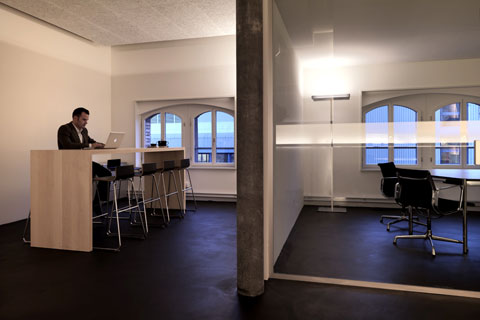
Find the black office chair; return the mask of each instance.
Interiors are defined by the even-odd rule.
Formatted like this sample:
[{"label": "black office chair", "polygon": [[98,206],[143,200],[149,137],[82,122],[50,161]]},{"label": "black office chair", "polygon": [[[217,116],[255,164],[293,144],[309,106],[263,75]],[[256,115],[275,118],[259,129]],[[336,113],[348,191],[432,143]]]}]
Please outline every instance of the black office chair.
[{"label": "black office chair", "polygon": [[[398,239],[429,239],[432,249],[432,256],[435,256],[435,249],[433,244],[433,240],[443,241],[463,244],[463,241],[433,235],[431,223],[433,217],[440,217],[456,213],[462,212],[464,189],[462,181],[454,179],[448,179],[449,186],[438,188],[435,184],[428,170],[398,169],[398,181],[395,191],[395,198],[408,208],[410,216],[412,215],[412,210],[416,209],[418,213],[423,212],[427,219],[427,230],[425,234],[421,235],[401,235],[395,237],[393,243],[396,244]],[[440,198],[439,194],[441,190],[449,189],[455,187],[459,187],[459,201]]]},{"label": "black office chair", "polygon": [[[395,192],[395,186],[398,182],[397,173],[397,168],[393,162],[389,162],[385,163],[378,163],[382,173],[381,187],[380,188],[383,195],[388,198],[394,198]],[[390,226],[397,223],[410,220],[408,215],[406,215],[406,207],[397,201],[397,202],[402,208],[402,216],[394,215],[382,215],[379,222],[383,222],[383,219],[395,219],[387,223],[387,231],[390,231]],[[409,223],[409,234],[413,234],[412,227],[413,223],[421,225],[426,226],[426,224],[418,221],[418,216],[413,216],[412,223]]]}]

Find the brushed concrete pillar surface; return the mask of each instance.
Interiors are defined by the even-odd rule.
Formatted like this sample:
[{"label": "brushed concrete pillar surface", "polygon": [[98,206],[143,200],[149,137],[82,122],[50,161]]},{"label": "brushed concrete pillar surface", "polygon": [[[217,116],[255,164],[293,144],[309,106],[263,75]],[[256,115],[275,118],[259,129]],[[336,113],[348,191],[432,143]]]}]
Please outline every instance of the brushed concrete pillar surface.
[{"label": "brushed concrete pillar surface", "polygon": [[236,23],[237,39],[236,43],[237,69],[237,285],[239,294],[247,296],[257,296],[262,294],[264,290],[263,270],[264,266],[264,250],[263,175],[263,33],[262,0],[236,0]]}]

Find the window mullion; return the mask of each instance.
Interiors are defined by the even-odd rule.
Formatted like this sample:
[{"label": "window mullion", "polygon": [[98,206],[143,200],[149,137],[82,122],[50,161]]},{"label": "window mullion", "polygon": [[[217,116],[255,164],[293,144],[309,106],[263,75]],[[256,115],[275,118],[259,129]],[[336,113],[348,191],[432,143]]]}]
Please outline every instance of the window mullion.
[{"label": "window mullion", "polygon": [[214,109],[212,109],[212,150],[212,164],[216,164],[216,113]]},{"label": "window mullion", "polygon": [[[466,145],[462,144],[459,140],[460,156],[460,167],[465,169],[466,165]],[[464,120],[466,119],[466,108],[464,103],[464,99],[460,99],[460,123]],[[459,125],[460,131],[460,137],[462,136],[466,136],[466,132],[463,132],[463,127]]]},{"label": "window mullion", "polygon": [[[393,114],[393,104],[389,104],[388,109],[388,155],[389,161],[394,162],[394,133],[394,129],[392,124],[394,124]],[[393,139],[390,139],[391,136]]]}]

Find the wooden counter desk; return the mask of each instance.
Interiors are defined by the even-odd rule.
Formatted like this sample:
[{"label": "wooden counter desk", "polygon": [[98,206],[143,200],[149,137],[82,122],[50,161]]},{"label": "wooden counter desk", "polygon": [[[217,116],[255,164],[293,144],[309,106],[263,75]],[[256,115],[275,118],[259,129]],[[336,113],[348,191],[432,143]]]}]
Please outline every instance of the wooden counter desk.
[{"label": "wooden counter desk", "polygon": [[185,155],[184,148],[121,148],[117,149],[67,150],[32,150],[30,156],[30,173],[31,183],[30,187],[31,203],[31,246],[36,247],[92,252],[92,155],[101,154],[122,154],[143,153],[143,162],[156,162],[159,167],[163,167],[163,160],[178,160],[183,159]]}]

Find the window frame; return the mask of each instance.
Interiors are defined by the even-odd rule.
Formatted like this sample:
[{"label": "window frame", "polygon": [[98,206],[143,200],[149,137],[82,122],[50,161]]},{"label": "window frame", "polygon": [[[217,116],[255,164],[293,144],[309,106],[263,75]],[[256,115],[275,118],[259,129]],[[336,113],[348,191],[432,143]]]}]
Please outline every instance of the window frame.
[{"label": "window frame", "polygon": [[[387,106],[388,119],[387,123],[394,123],[394,106],[398,106],[402,107],[407,108],[417,113],[417,118],[416,122],[421,121],[422,116],[421,111],[409,106],[404,103],[392,102],[387,103],[383,102],[380,102],[375,104],[362,108],[362,123],[366,125],[366,117],[367,113],[375,109],[382,107]],[[390,142],[394,136],[394,128],[389,126],[387,135],[388,137],[388,141],[387,145],[388,151],[388,158],[387,162],[394,161],[394,153],[395,147],[393,142]],[[379,169],[377,164],[366,164],[366,152],[367,148],[366,144],[361,148],[362,156],[361,155],[362,163],[362,169],[366,170]],[[422,160],[421,149],[418,144],[416,144],[417,154],[417,164],[412,165],[406,164],[402,164],[402,166],[407,166],[410,168],[419,168]]]},{"label": "window frame", "polygon": [[[436,155],[435,151],[436,147],[435,144],[429,154],[432,168],[445,169],[473,169],[480,168],[480,166],[474,164],[470,165],[467,164],[468,150],[468,143],[460,143],[460,165],[444,164],[436,164]],[[439,110],[448,105],[457,103],[460,104],[460,117],[459,121],[467,121],[467,104],[472,103],[480,106],[480,99],[478,100],[466,98],[460,98],[460,97],[456,100],[450,99],[440,105],[436,105],[433,109],[430,116],[430,120],[435,122],[435,113]]]},{"label": "window frame", "polygon": [[[192,129],[191,136],[191,140],[192,142],[191,147],[192,163],[196,167],[207,167],[211,166],[218,167],[236,167],[236,128],[236,119],[233,110],[231,110],[214,106],[209,106],[211,107],[201,112],[197,112],[193,114],[191,119],[192,123],[191,128]],[[232,163],[216,162],[216,125],[217,111],[223,112],[232,116],[234,124],[234,160]],[[195,119],[201,115],[208,112],[212,112],[211,120],[212,134],[212,162],[196,162],[195,155]]]},{"label": "window frame", "polygon": [[[181,119],[182,126],[181,135],[181,147],[184,147],[184,125],[185,123],[183,117],[176,113],[169,110],[171,108],[159,108],[143,115],[141,121],[141,139],[143,147],[147,148],[150,146],[145,145],[145,124],[146,120],[160,114],[160,140],[166,140],[166,113],[173,114]],[[164,109],[168,109],[165,112]]]},{"label": "window frame", "polygon": [[[140,129],[140,140],[143,146],[145,142],[145,120],[153,115],[161,113],[161,136],[163,141],[165,137],[166,123],[165,113],[170,113],[180,117],[182,121],[182,145],[185,149],[185,157],[191,159],[191,168],[218,169],[236,169],[237,137],[237,127],[235,111],[228,108],[205,104],[195,103],[197,104],[182,104],[165,106],[153,109],[140,115],[140,120],[141,124]],[[220,111],[228,114],[233,117],[234,127],[234,161],[231,163],[217,163],[215,158],[213,158],[216,153],[216,141],[212,145],[212,162],[204,163],[194,161],[195,153],[194,121],[197,116],[210,111],[212,112],[212,140],[216,138],[216,111]]]},{"label": "window frame", "polygon": [[[469,102],[480,106],[480,96],[468,94],[445,92],[426,92],[422,93],[406,94],[404,95],[398,94],[389,98],[376,101],[363,106],[361,110],[361,115],[362,123],[365,125],[366,113],[378,107],[388,105],[388,112],[389,122],[393,122],[393,105],[399,105],[411,109],[417,112],[417,122],[430,121],[435,122],[435,112],[447,105],[451,104],[460,103],[460,121],[467,121],[467,105]],[[444,164],[436,165],[435,142],[422,145],[417,145],[417,165],[405,165],[401,164],[400,166],[407,166],[411,168],[423,167],[443,169],[447,168],[452,169],[473,169],[480,168],[480,165],[471,164],[467,166],[467,155],[468,143],[460,143],[461,165]],[[366,165],[366,146],[361,147],[361,166],[362,170],[379,170],[378,165]],[[393,145],[392,141],[393,133],[389,129],[389,161],[393,161]]]}]

